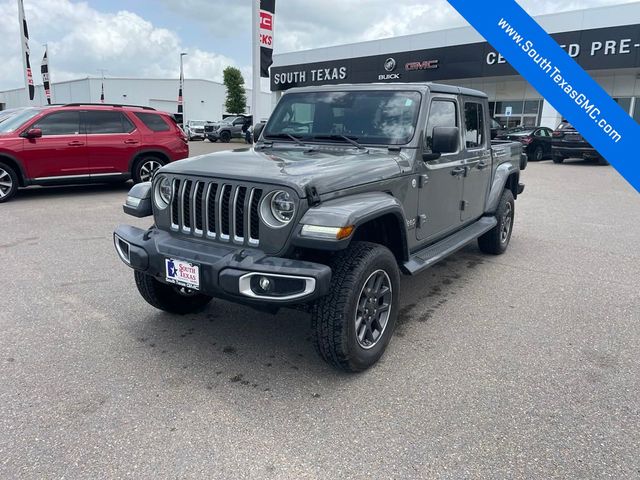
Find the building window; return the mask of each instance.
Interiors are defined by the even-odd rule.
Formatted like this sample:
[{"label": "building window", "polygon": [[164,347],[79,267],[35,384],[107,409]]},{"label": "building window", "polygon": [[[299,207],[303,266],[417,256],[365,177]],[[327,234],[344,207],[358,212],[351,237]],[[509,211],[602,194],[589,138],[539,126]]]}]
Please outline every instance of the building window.
[{"label": "building window", "polygon": [[[534,99],[532,100],[508,100],[489,102],[489,110],[491,115],[502,125],[508,128],[512,128],[520,126],[535,126],[539,125],[541,119],[543,99]],[[511,114],[507,116],[509,109]]]}]

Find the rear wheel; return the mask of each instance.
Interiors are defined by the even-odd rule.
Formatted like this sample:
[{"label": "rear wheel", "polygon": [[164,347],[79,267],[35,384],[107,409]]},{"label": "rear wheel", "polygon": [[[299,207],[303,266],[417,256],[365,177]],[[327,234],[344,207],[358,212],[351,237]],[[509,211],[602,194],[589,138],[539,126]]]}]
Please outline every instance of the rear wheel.
[{"label": "rear wheel", "polygon": [[12,167],[4,163],[0,162],[0,203],[10,200],[17,192],[19,183],[17,174]]},{"label": "rear wheel", "polygon": [[559,164],[563,163],[564,159],[564,157],[560,155],[554,154],[552,158],[553,162],[554,163]]},{"label": "rear wheel", "polygon": [[201,310],[211,301],[212,297],[206,295],[200,294],[193,290],[183,287],[165,284],[159,281],[152,276],[136,270],[134,273],[136,284],[139,292],[148,303],[156,308],[172,313],[181,314],[193,313]]},{"label": "rear wheel", "polygon": [[543,160],[544,156],[544,151],[542,147],[543,146],[537,146],[533,152],[528,155],[529,162],[530,161],[539,161]]},{"label": "rear wheel", "polygon": [[332,263],[332,277],[330,293],[316,302],[312,307],[312,330],[316,349],[324,360],[339,369],[351,372],[363,371],[377,362],[383,354],[392,336],[398,312],[399,294],[399,271],[395,257],[386,247],[368,242],[354,242],[349,248],[337,254]]},{"label": "rear wheel", "polygon": [[605,166],[610,164],[605,158],[600,156],[599,158],[598,156],[597,163],[600,165],[605,165]]},{"label": "rear wheel", "polygon": [[164,165],[165,162],[154,156],[144,156],[135,162],[132,174],[134,183],[146,182],[151,180],[155,171]]},{"label": "rear wheel", "polygon": [[224,143],[229,143],[231,140],[231,133],[228,131],[224,131],[220,133],[220,140]]},{"label": "rear wheel", "polygon": [[496,226],[489,231],[478,238],[479,249],[485,253],[497,255],[503,253],[507,250],[511,236],[513,227],[515,208],[515,203],[513,193],[508,189],[503,192],[495,215],[498,222]]}]

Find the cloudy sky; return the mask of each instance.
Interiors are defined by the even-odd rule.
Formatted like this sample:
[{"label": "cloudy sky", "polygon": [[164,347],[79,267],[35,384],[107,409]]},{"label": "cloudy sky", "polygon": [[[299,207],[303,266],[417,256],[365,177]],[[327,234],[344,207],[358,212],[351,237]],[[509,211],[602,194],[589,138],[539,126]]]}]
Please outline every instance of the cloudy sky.
[{"label": "cloudy sky", "polygon": [[[248,80],[251,64],[249,0],[23,0],[31,37],[30,43],[34,68],[37,73],[45,42],[49,45],[53,81],[90,76],[99,76],[98,69],[107,69],[107,76],[172,77],[177,76],[179,52],[185,51],[185,76],[220,81],[223,68],[228,65],[239,66]],[[320,2],[305,0],[277,0],[276,40],[275,52],[284,52],[441,29],[465,24],[464,20],[443,0],[324,0]],[[0,51],[0,90],[23,86],[16,0],[0,0],[0,33],[4,46]],[[555,0],[519,0],[520,4],[532,15],[621,3],[626,0],[570,0],[562,2]],[[36,81],[40,83],[40,74],[35,73]]]}]

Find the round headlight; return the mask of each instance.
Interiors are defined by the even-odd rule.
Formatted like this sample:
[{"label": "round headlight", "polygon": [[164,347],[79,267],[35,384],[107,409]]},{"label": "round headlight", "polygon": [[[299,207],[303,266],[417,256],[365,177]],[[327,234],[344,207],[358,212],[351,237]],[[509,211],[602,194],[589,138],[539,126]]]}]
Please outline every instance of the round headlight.
[{"label": "round headlight", "polygon": [[271,197],[271,211],[276,220],[284,224],[288,224],[293,218],[295,211],[295,204],[290,194],[284,191],[278,191]]},{"label": "round headlight", "polygon": [[170,204],[172,195],[172,187],[170,179],[167,177],[163,176],[156,182],[155,195],[156,204],[159,208],[164,209]]}]

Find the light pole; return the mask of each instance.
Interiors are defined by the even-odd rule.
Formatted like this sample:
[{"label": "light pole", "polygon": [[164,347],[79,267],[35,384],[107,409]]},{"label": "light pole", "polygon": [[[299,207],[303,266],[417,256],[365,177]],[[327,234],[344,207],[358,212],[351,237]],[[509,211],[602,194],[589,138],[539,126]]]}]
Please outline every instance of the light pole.
[{"label": "light pole", "polygon": [[104,84],[105,76],[105,72],[109,72],[108,71],[107,69],[97,69],[97,70],[101,75],[102,80],[101,84],[101,88],[100,103],[104,103],[105,101]]},{"label": "light pole", "polygon": [[180,77],[179,81],[178,104],[178,112],[176,113],[182,114],[182,124],[185,125],[184,104],[183,92],[184,86],[184,74],[183,61],[183,57],[187,55],[187,53],[183,52],[180,55]]}]

